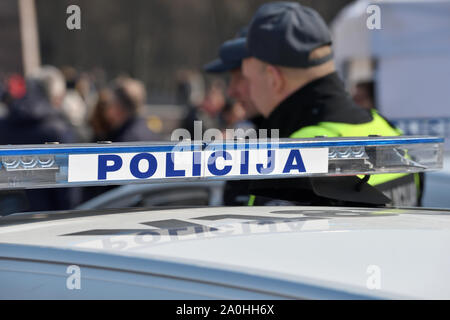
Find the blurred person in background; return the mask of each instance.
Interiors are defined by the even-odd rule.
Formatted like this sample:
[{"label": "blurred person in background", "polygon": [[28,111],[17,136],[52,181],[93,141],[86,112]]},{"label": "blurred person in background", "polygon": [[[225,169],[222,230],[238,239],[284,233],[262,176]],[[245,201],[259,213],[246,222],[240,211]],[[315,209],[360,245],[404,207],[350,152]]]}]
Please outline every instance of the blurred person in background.
[{"label": "blurred person in background", "polygon": [[[50,66],[45,66],[32,73],[26,81],[26,86],[21,90],[9,92],[8,107],[8,115],[0,121],[0,145],[15,144],[40,144],[56,142],[61,143],[71,143],[76,142],[74,132],[61,111],[61,107],[65,92],[65,83],[63,75],[57,68]],[[38,211],[70,209],[80,202],[80,190],[76,188],[67,189],[60,188],[58,189],[49,189],[27,190],[25,194],[28,202],[28,206],[22,203],[18,204],[21,211]],[[16,209],[9,201],[9,194],[0,194],[0,210],[4,213],[13,213]]]},{"label": "blurred person in background", "polygon": [[117,80],[111,89],[101,90],[99,95],[99,99],[90,122],[94,125],[95,136],[93,140],[98,141],[104,140],[114,142],[149,141],[161,140],[160,136],[150,130],[145,119],[141,116],[141,112],[146,100],[146,91],[142,82],[131,78],[124,77]]},{"label": "blurred person in background", "polygon": [[243,108],[244,114],[244,118],[247,119],[254,129],[262,129],[263,117],[259,112],[250,98],[249,89],[249,84],[247,79],[243,76],[241,68],[230,70],[230,79],[227,90],[227,94],[237,102]]},{"label": "blurred person in background", "polygon": [[66,86],[66,93],[62,105],[62,110],[71,124],[77,136],[77,142],[88,142],[91,138],[91,131],[87,124],[88,109],[86,104],[82,97],[76,88],[78,77],[77,71],[73,68],[67,66],[62,68],[62,72],[65,78]]},{"label": "blurred person in background", "polygon": [[[94,132],[94,142],[99,141],[124,142],[151,141],[156,141],[161,140],[160,136],[150,130],[145,119],[140,114],[141,110],[144,106],[146,99],[146,91],[142,82],[128,77],[121,77],[116,80],[113,86],[101,89],[98,94],[98,99],[93,112],[90,122]],[[114,188],[116,186],[96,186],[83,188],[83,201],[86,201]]]},{"label": "blurred person in background", "polygon": [[1,144],[30,144],[50,142],[71,143],[76,142],[76,137],[62,111],[62,105],[66,91],[66,87],[64,78],[62,74],[57,68],[50,66],[44,66],[31,74],[26,80],[26,87],[23,88],[23,92],[11,92],[8,107],[8,116],[1,124],[0,129],[2,134],[0,136]]},{"label": "blurred person in background", "polygon": [[[237,101],[228,101],[222,113],[223,114],[223,118],[225,122],[226,129],[241,129],[245,130],[254,128],[253,123],[247,120],[246,111],[242,104]],[[225,131],[225,139],[234,139],[234,134],[228,136]]]},{"label": "blurred person in background", "polygon": [[203,101],[205,94],[205,85],[204,80],[201,74],[197,71],[189,70],[182,69],[177,72],[176,79],[176,103],[179,105],[188,106],[186,107],[199,105]]},{"label": "blurred person in background", "polygon": [[109,126],[107,120],[105,116],[105,111],[108,106],[112,103],[113,96],[113,92],[111,88],[106,87],[99,90],[96,104],[94,106],[93,111],[90,118],[89,123],[93,131],[93,137],[92,142],[100,141],[105,139],[108,134]]},{"label": "blurred person in background", "polygon": [[192,137],[194,137],[194,121],[198,119],[197,115],[199,107],[205,97],[205,83],[204,79],[200,73],[192,70],[178,70],[176,78],[176,102],[177,104],[185,107],[183,119],[179,125],[189,131]]},{"label": "blurred person in background", "polygon": [[[243,59],[248,57],[248,52],[240,46],[236,44],[235,39],[245,39],[248,31],[248,27],[243,27],[236,35],[236,37],[232,40],[225,41],[220,47],[219,52],[219,57],[205,65],[203,69],[208,73],[219,74],[228,72],[229,76],[229,81],[227,85],[227,95],[241,105],[244,110],[246,119],[253,124],[254,129],[260,129],[263,119],[250,97],[248,80],[243,76],[241,67]],[[244,125],[247,126],[248,122]]]},{"label": "blurred person in background", "polygon": [[[101,79],[97,79],[94,74],[89,73],[85,72],[81,72],[78,76],[76,81],[75,88],[78,93],[83,100],[86,105],[87,109],[87,119],[91,116],[95,105],[97,101],[98,97],[97,87],[102,87]],[[100,83],[95,83],[96,80]],[[99,71],[95,72],[99,74]]]},{"label": "blurred person in background", "polygon": [[13,74],[6,77],[0,81],[0,119],[3,119],[7,117],[9,113],[9,105],[15,100],[21,99],[25,96],[26,92],[26,88],[25,79],[21,75],[17,74]]},{"label": "blurred person in background", "polygon": [[4,80],[3,84],[4,88],[4,93],[8,95],[11,99],[19,99],[23,97],[25,95],[26,91],[25,79],[19,74],[12,74]]},{"label": "blurred person in background", "polygon": [[227,103],[225,95],[225,83],[220,79],[214,79],[209,86],[203,99],[199,104],[194,106],[189,112],[182,123],[181,126],[190,132],[192,139],[196,138],[194,134],[194,121],[201,121],[202,127],[202,136],[206,130],[214,128],[220,130],[225,129],[225,123],[222,112],[224,109]]},{"label": "blurred person in background", "polygon": [[203,125],[207,128],[216,128],[220,129],[224,128],[225,124],[222,113],[227,103],[227,100],[225,96],[225,83],[220,79],[215,79],[211,84],[202,103],[201,103],[198,115],[199,119],[203,121]]}]

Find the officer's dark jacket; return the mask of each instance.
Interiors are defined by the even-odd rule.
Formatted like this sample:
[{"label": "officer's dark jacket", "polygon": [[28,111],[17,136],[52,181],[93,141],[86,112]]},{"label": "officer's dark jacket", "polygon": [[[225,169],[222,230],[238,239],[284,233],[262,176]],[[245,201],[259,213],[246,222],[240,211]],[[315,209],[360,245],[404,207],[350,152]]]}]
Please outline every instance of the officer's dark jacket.
[{"label": "officer's dark jacket", "polygon": [[[282,102],[269,116],[261,126],[267,129],[279,129],[279,138],[300,138],[313,137],[317,135],[334,136],[348,136],[355,132],[362,136],[374,135],[399,135],[398,131],[376,112],[363,109],[354,103],[336,72],[314,81],[299,89]],[[279,179],[259,181],[250,184],[250,192],[257,195],[256,200],[252,200],[254,205],[265,204],[273,199],[280,199],[308,205],[319,205],[360,204],[358,198],[352,203],[326,199],[316,194],[311,185],[311,179]],[[399,188],[407,189],[411,203],[402,199],[396,199],[395,205],[404,204],[415,205],[418,200],[416,186],[412,175],[399,175],[395,177],[391,176],[389,181],[381,181],[385,183],[370,183],[391,198],[397,198],[392,193],[393,189]],[[386,175],[378,175],[370,177],[376,179]]]}]

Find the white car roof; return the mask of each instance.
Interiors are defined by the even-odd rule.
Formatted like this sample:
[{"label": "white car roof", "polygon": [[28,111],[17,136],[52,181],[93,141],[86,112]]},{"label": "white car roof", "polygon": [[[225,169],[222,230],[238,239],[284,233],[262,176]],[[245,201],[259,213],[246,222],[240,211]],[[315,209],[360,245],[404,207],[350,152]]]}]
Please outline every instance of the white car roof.
[{"label": "white car roof", "polygon": [[[18,214],[0,219],[0,247],[19,245],[30,252],[35,248],[54,248],[72,252],[85,252],[206,266],[217,269],[276,278],[295,282],[326,283],[330,286],[352,288],[368,294],[386,297],[435,298],[450,299],[450,211],[413,209],[309,207],[212,207],[206,208],[152,209],[127,209],[98,212],[77,211],[56,213]],[[376,272],[380,288],[372,289],[369,283]],[[13,251],[3,250],[3,255]]]}]

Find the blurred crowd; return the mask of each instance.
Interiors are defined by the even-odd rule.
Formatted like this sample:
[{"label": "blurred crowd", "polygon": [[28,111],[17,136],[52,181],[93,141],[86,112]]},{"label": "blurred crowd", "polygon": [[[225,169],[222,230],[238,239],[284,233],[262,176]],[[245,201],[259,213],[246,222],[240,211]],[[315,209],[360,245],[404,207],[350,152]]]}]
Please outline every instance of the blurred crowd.
[{"label": "blurred crowd", "polygon": [[[0,83],[0,141],[0,145],[15,144],[76,143],[106,141],[118,142],[162,140],[161,136],[151,130],[142,114],[142,110],[146,102],[146,92],[144,84],[138,80],[123,76],[106,85],[101,74],[78,73],[74,68],[66,67],[59,69],[52,66],[43,66],[25,78],[17,74],[5,77]],[[80,203],[106,190],[98,188],[48,189],[26,191],[27,210],[52,210],[73,208]],[[7,200],[5,206],[12,205]]]},{"label": "blurred crowd", "polygon": [[12,75],[3,80],[0,85],[1,103],[1,144],[23,144],[56,142],[65,143],[93,142],[106,140],[115,142],[156,140],[160,139],[157,133],[151,131],[141,114],[146,102],[146,92],[144,84],[138,80],[123,76],[116,79],[110,84],[106,84],[103,79],[94,73],[79,73],[71,67],[65,67],[60,70],[52,66],[44,66],[33,73],[25,79],[18,75]]},{"label": "blurred crowd", "polygon": [[[170,136],[165,129],[155,129],[151,122],[152,108],[147,102],[147,91],[142,81],[126,76],[120,76],[108,83],[101,71],[79,72],[71,67],[58,68],[51,66],[44,66],[25,78],[18,74],[14,74],[0,77],[0,116],[1,144],[38,144],[54,142],[63,143],[83,143],[103,141],[120,142],[169,140]],[[200,72],[182,70],[176,82],[175,104],[179,106],[178,127],[186,129],[193,134],[193,121],[202,121],[203,130],[210,128],[216,128],[225,132],[225,128],[247,127],[252,125],[248,120],[252,115],[242,106],[241,102],[230,99],[233,95],[228,92],[225,79],[218,77],[206,80]]]},{"label": "blurred crowd", "polygon": [[[18,74],[5,75],[0,78],[0,145],[21,144],[112,142],[161,141],[170,139],[170,135],[152,124],[152,108],[147,103],[147,92],[144,84],[140,81],[127,76],[120,76],[110,82],[105,81],[105,75],[100,71],[88,72],[79,72],[71,67],[57,68],[53,66],[43,66],[25,78]],[[225,81],[219,78],[215,79],[207,87],[201,73],[181,71],[177,84],[176,104],[180,107],[178,127],[185,128],[193,133],[193,124],[195,120],[202,120],[203,129],[216,128],[225,132],[225,128],[251,125],[246,120],[247,116],[241,104],[227,98]],[[20,208],[2,209],[8,211],[26,211],[70,209],[110,189],[112,187],[89,187],[83,188],[26,190],[26,198],[27,205],[20,204]],[[157,118],[157,123],[164,128],[164,122]],[[11,201],[7,202],[6,206],[11,206]]]}]

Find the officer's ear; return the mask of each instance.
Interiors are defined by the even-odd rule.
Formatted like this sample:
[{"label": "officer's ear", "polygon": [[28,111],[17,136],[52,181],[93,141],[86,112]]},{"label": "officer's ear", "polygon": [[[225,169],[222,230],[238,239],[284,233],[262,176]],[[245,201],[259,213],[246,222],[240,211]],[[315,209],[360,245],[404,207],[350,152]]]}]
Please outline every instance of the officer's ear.
[{"label": "officer's ear", "polygon": [[269,85],[273,91],[277,93],[281,93],[283,90],[285,84],[285,80],[280,68],[277,67],[272,65],[267,65],[266,67],[266,71],[268,75]]}]

